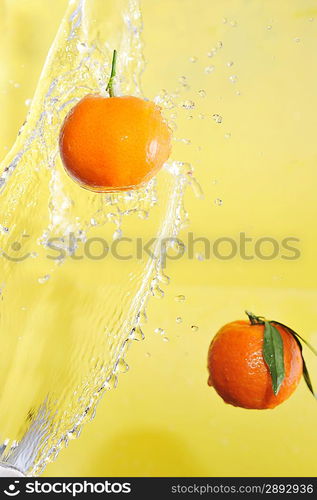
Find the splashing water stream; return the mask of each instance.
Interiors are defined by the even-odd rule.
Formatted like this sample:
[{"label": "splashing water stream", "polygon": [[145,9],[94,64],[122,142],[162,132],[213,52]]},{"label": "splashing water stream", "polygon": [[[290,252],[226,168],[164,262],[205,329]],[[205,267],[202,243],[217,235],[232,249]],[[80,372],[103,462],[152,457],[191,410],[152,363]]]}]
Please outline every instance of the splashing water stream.
[{"label": "splashing water stream", "polygon": [[[132,192],[97,194],[81,189],[64,174],[58,153],[58,133],[65,115],[85,94],[93,92],[105,93],[113,48],[117,47],[119,53],[117,93],[142,96],[140,77],[144,68],[141,37],[142,23],[138,2],[134,0],[121,0],[115,7],[101,0],[71,0],[47,59],[28,115],[15,144],[2,165],[0,181],[0,236],[1,262],[0,323],[2,349],[0,435],[2,444],[0,454],[2,463],[27,475],[38,475],[69,441],[79,435],[83,424],[94,417],[97,404],[103,393],[116,386],[118,374],[128,369],[124,359],[127,349],[133,341],[143,339],[142,324],[148,299],[151,295],[163,296],[161,286],[168,282],[162,264],[161,239],[176,237],[184,221],[183,197],[187,185],[194,182],[188,163],[170,162],[156,178],[143,188]],[[112,254],[103,259],[93,253],[93,245],[103,245],[102,241],[112,242],[122,235],[136,239],[156,237],[151,257],[145,255],[127,260],[119,260]],[[171,97],[165,95],[157,98],[157,102],[168,109]]]}]

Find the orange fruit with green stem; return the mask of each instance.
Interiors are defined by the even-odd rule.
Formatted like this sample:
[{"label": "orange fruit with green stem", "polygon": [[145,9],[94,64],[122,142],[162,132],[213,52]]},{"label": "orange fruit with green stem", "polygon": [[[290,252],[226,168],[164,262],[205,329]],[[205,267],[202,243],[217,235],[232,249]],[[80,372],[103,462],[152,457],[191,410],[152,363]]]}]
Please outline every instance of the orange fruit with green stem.
[{"label": "orange fruit with green stem", "polygon": [[310,391],[314,394],[312,386],[302,352],[301,339],[317,354],[315,350],[306,341],[290,328],[276,321],[267,321],[263,318],[247,312],[249,321],[238,320],[225,325],[218,332],[210,344],[208,355],[208,369],[209,373],[208,384],[213,387],[226,403],[236,406],[249,409],[263,409],[274,408],[290,397],[295,390],[303,374]]},{"label": "orange fruit with green stem", "polygon": [[160,108],[153,102],[132,96],[115,97],[114,92],[114,81],[116,74],[117,54],[115,50],[113,55],[111,75],[107,88],[110,97],[92,94],[81,99],[67,115],[61,128],[59,142],[61,158],[67,173],[83,187],[100,192],[126,190],[137,188],[148,182],[161,168],[170,156],[172,133],[162,115]]}]

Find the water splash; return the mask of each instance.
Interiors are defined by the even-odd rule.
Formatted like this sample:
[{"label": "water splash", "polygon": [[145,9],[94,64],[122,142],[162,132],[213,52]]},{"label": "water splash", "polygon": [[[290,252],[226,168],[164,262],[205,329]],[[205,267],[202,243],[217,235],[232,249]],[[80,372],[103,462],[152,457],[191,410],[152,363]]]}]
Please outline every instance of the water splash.
[{"label": "water splash", "polygon": [[[0,247],[2,252],[0,321],[2,341],[3,368],[0,376],[2,413],[0,417],[0,434],[2,438],[1,461],[29,475],[38,475],[70,440],[79,436],[83,424],[94,417],[100,397],[107,391],[116,387],[119,373],[127,371],[125,356],[129,344],[144,339],[142,328],[147,302],[152,295],[163,296],[162,286],[169,281],[162,268],[161,240],[176,237],[186,221],[187,214],[183,206],[184,191],[188,185],[196,185],[189,164],[171,162],[159,176],[145,187],[132,192],[97,194],[81,189],[64,174],[58,153],[57,139],[61,124],[68,111],[87,93],[105,93],[113,47],[119,47],[118,92],[142,96],[140,78],[144,68],[142,49],[142,19],[137,0],[123,0],[121,9],[99,0],[90,3],[89,13],[85,0],[71,0],[45,64],[25,122],[14,146],[3,162],[0,179]],[[116,240],[128,229],[141,236],[146,233],[144,222],[150,216],[156,241],[150,258],[125,262],[97,262],[79,256],[89,238],[96,238],[96,231],[102,231],[103,238]],[[174,97],[165,92],[161,105],[169,110]],[[153,206],[159,206],[159,217],[152,216]],[[49,254],[54,239],[55,259]],[[122,27],[113,34],[112,25]],[[94,22],[98,16],[99,26]]]}]

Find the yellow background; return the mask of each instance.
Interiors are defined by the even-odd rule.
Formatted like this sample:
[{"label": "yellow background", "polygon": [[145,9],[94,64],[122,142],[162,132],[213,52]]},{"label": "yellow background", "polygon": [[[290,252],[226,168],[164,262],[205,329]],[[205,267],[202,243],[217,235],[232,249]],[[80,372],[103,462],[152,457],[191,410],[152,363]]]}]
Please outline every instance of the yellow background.
[{"label": "yellow background", "polygon": [[[268,476],[315,476],[317,440],[315,428],[317,405],[303,383],[289,401],[273,411],[247,411],[228,406],[207,386],[206,353],[211,338],[222,324],[243,316],[244,309],[287,323],[317,345],[315,266],[316,230],[316,89],[317,9],[314,0],[275,1],[219,0],[142,0],[146,65],[142,89],[151,99],[163,88],[172,91],[181,86],[179,78],[186,75],[190,88],[183,95],[197,103],[193,111],[178,113],[176,137],[190,138],[191,144],[176,142],[173,158],[192,163],[204,192],[204,199],[198,200],[189,190],[185,202],[192,222],[188,230],[212,240],[224,236],[236,239],[241,231],[254,238],[270,236],[280,240],[287,236],[300,238],[301,259],[291,261],[278,259],[245,261],[237,257],[229,261],[213,259],[203,261],[183,259],[168,265],[167,273],[173,278],[162,301],[153,298],[148,311],[149,321],[145,329],[146,340],[133,346],[127,358],[131,371],[120,377],[118,389],[107,394],[99,405],[95,421],[85,427],[79,440],[73,442],[46,471],[46,475],[87,476],[153,475]],[[66,6],[66,0],[0,0],[0,7],[0,151],[2,158],[11,146],[26,114],[25,100],[32,97],[44,60]],[[311,374],[317,386],[317,360],[307,353]],[[165,328],[169,342],[153,331],[158,327]],[[211,59],[207,55],[220,41],[223,45]],[[216,123],[211,117],[216,113],[222,115],[222,123]],[[179,293],[187,298],[183,304],[174,300]],[[205,66],[215,65],[213,73],[205,73]],[[224,202],[220,207],[214,202],[218,197]],[[206,97],[199,96],[200,89],[205,89]],[[235,84],[228,79],[236,74]],[[179,315],[183,323],[175,322]],[[181,235],[186,241],[186,230]]]}]

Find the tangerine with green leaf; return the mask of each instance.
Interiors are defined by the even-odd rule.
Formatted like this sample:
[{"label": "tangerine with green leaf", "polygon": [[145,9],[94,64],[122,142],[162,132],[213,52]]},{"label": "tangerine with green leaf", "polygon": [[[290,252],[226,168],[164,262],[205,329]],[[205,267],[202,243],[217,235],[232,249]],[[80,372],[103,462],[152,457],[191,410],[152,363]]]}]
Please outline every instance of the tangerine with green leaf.
[{"label": "tangerine with green leaf", "polygon": [[302,353],[302,346],[300,340],[304,341],[313,351],[312,347],[290,328],[278,322],[265,320],[248,312],[249,321],[238,320],[227,324],[220,329],[212,341],[208,353],[208,368],[209,374],[208,385],[212,386],[225,402],[235,406],[250,409],[263,409],[274,408],[290,397],[295,390],[303,373],[307,384],[313,394],[313,389]]}]

